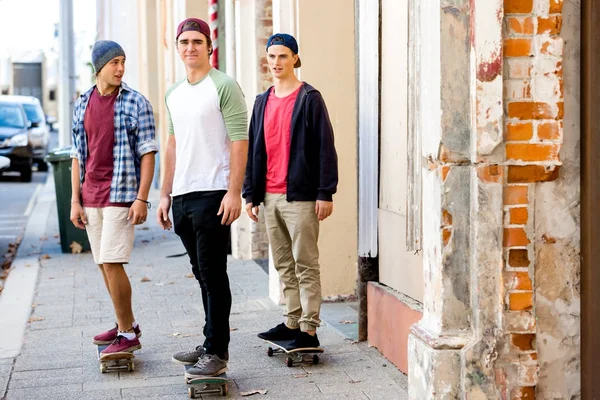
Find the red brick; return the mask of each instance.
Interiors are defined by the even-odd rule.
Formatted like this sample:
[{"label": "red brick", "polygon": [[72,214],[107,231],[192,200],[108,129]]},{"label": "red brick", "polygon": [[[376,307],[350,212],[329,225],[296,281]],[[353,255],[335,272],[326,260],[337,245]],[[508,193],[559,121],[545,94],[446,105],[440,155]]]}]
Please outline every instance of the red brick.
[{"label": "red brick", "polygon": [[449,242],[452,235],[452,231],[448,228],[443,228],[442,231],[442,237],[444,246],[447,246]]},{"label": "red brick", "polygon": [[525,249],[510,249],[509,252],[508,262],[509,266],[514,268],[521,267],[529,267],[530,263],[528,256],[528,251]]},{"label": "red brick", "polygon": [[524,185],[518,185],[520,186],[513,185],[509,185],[504,188],[503,199],[504,205],[513,205],[528,204],[528,187]]},{"label": "red brick", "polygon": [[505,98],[509,99],[522,100],[531,99],[531,85],[530,80],[518,80],[510,79],[504,81],[504,94]]},{"label": "red brick", "polygon": [[448,174],[450,171],[450,167],[448,166],[444,166],[442,167],[441,168],[441,172],[442,182],[445,182],[446,178],[447,178]]},{"label": "red brick", "polygon": [[506,156],[508,160],[533,161],[552,161],[556,162],[559,161],[559,157],[560,145],[554,144],[532,144],[508,143],[506,146]]},{"label": "red brick", "polygon": [[[549,9],[549,13],[551,14],[558,13],[562,13],[563,4],[563,0],[549,0],[550,5]],[[519,0],[515,0],[517,1]]]},{"label": "red brick", "polygon": [[535,386],[527,386],[525,387],[518,387],[513,389],[511,393],[511,400],[524,400],[522,399],[530,400],[534,400],[535,398]]},{"label": "red brick", "polygon": [[505,134],[505,141],[527,141],[533,139],[533,123],[529,122],[527,123],[511,123],[507,124]]},{"label": "red brick", "polygon": [[511,334],[511,344],[521,351],[530,351],[534,350],[534,347],[536,335],[534,334]]},{"label": "red brick", "polygon": [[523,14],[527,14],[532,12],[533,8],[533,0],[504,0],[504,14],[516,14],[518,13]]},{"label": "red brick", "polygon": [[508,68],[508,76],[512,79],[521,79],[530,78],[533,67],[532,60],[529,58],[509,58],[505,60]]},{"label": "red brick", "polygon": [[481,181],[491,183],[501,183],[504,173],[503,172],[503,168],[498,165],[485,165],[477,167],[478,177]]},{"label": "red brick", "polygon": [[522,225],[527,224],[528,220],[528,209],[525,207],[520,207],[516,208],[511,208],[509,211],[509,223],[512,224]]},{"label": "red brick", "polygon": [[549,169],[541,165],[528,165],[524,166],[508,166],[507,183],[524,183],[555,181],[559,176],[560,166],[554,166],[553,168]]},{"label": "red brick", "polygon": [[539,102],[510,102],[508,105],[508,116],[511,118],[517,118],[522,120],[541,119],[562,119],[564,108],[564,103],[557,103],[558,107],[558,112],[554,112],[550,104]]},{"label": "red brick", "polygon": [[528,310],[532,309],[533,303],[533,292],[514,292],[509,294],[509,309],[512,311],[517,311]]},{"label": "red brick", "polygon": [[546,39],[541,42],[540,49],[540,53],[546,55],[556,56],[558,57],[562,56],[563,46],[563,42],[562,38],[558,37],[551,37]]},{"label": "red brick", "polygon": [[518,379],[520,383],[526,386],[536,386],[538,379],[539,367],[537,363],[533,364],[520,364],[518,368]]},{"label": "red brick", "polygon": [[507,26],[509,30],[509,34],[510,33],[525,35],[533,35],[535,32],[534,20],[530,17],[522,18],[513,17],[509,17],[507,20]]},{"label": "red brick", "polygon": [[530,244],[530,240],[529,240],[525,231],[523,228],[505,228],[503,237],[504,247],[526,246]]},{"label": "red brick", "polygon": [[562,25],[562,16],[558,15],[559,16],[542,17],[538,17],[538,34],[542,34],[547,33],[551,35],[556,35],[560,34],[561,29]]},{"label": "red brick", "polygon": [[452,216],[446,209],[442,210],[442,225],[445,226],[451,226],[452,224]]},{"label": "red brick", "polygon": [[504,39],[504,57],[528,57],[532,55],[532,46],[531,39],[520,38],[516,39],[514,38]]},{"label": "red brick", "polygon": [[546,122],[540,124],[537,129],[537,135],[540,140],[555,140],[560,139],[561,135],[561,127],[562,123],[556,122]]},{"label": "red brick", "polygon": [[504,318],[503,325],[505,332],[528,332],[535,333],[536,325],[535,317],[533,315],[533,310],[527,311],[508,311],[504,313]]},{"label": "red brick", "polygon": [[507,290],[532,290],[532,283],[528,273],[526,272],[515,272],[509,271],[511,272],[505,272],[504,275],[505,286]]}]

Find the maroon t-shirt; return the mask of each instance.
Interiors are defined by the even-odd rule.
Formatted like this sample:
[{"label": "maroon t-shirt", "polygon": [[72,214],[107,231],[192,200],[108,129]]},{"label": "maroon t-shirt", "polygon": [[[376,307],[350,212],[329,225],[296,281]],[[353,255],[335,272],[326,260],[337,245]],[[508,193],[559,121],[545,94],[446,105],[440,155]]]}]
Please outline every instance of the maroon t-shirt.
[{"label": "maroon t-shirt", "polygon": [[92,93],[84,115],[84,128],[87,136],[88,156],[85,168],[85,174],[81,192],[82,204],[86,207],[98,207],[117,206],[128,207],[129,203],[110,203],[110,188],[113,175],[113,168],[114,158],[113,154],[114,142],[114,106],[119,90],[108,96],[100,96],[96,88]]}]

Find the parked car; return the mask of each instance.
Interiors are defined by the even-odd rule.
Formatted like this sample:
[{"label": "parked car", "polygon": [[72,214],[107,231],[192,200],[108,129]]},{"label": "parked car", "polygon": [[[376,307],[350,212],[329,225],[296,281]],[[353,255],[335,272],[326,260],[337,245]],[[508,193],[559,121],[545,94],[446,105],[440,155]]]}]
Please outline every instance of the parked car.
[{"label": "parked car", "polygon": [[0,102],[0,155],[10,159],[10,166],[5,171],[16,171],[20,172],[22,181],[27,182],[31,182],[32,174],[33,152],[29,140],[29,125],[24,108],[21,104],[17,103]]},{"label": "parked car", "polygon": [[50,127],[47,123],[46,117],[39,101],[36,97],[30,96],[0,96],[0,103],[4,102],[13,103],[18,103],[22,105],[25,111],[28,120],[30,124],[29,135],[29,142],[33,151],[33,162],[37,164],[39,171],[46,171],[48,167],[44,159],[48,152],[48,148],[50,137]]},{"label": "parked car", "polygon": [[7,169],[10,167],[10,159],[6,157],[2,156],[0,156],[0,171]]}]

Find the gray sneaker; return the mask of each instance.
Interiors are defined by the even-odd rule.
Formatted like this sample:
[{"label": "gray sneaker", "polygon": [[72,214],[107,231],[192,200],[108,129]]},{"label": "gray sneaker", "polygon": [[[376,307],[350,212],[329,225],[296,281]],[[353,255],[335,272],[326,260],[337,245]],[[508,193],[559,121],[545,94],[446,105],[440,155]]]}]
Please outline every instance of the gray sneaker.
[{"label": "gray sneaker", "polygon": [[179,363],[186,365],[192,365],[196,364],[201,357],[205,354],[205,349],[201,345],[194,348],[196,349],[182,351],[174,354],[172,358],[173,361]]},{"label": "gray sneaker", "polygon": [[193,378],[209,376],[217,376],[222,374],[227,371],[227,361],[221,359],[216,355],[204,354],[197,362],[194,366],[188,369],[185,374],[185,377],[189,379]]}]

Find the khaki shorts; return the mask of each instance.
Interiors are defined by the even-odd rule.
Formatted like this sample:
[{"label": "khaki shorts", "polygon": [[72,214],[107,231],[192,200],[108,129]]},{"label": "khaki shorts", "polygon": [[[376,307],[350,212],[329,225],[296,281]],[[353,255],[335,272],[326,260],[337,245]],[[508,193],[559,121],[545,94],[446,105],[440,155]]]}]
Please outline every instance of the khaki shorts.
[{"label": "khaki shorts", "polygon": [[120,207],[88,208],[84,208],[88,222],[86,229],[95,264],[113,263],[116,264],[124,264],[129,262],[134,242],[134,226],[127,221],[129,207]]}]

